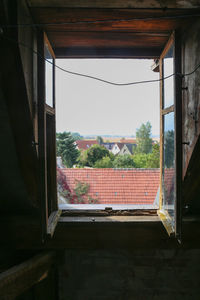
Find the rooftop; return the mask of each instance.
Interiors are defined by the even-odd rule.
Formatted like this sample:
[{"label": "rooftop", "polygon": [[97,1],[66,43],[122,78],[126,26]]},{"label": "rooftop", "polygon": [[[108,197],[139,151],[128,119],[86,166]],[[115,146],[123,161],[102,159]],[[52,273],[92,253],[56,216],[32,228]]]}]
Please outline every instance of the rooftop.
[{"label": "rooftop", "polygon": [[[98,204],[148,204],[153,205],[156,198],[159,186],[159,179],[160,169],[71,169],[65,168],[67,169],[61,169],[66,178],[67,183],[71,191],[73,191],[77,183],[80,182],[89,184],[88,196],[96,200],[95,203]],[[85,203],[88,203],[86,199]]]}]

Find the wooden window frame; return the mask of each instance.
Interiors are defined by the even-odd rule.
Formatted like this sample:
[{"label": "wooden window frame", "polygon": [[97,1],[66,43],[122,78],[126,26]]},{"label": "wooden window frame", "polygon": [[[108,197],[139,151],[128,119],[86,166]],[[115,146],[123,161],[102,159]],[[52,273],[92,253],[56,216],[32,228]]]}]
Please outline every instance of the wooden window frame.
[{"label": "wooden window frame", "polygon": [[[160,194],[159,209],[158,214],[161,220],[169,235],[170,236],[175,236],[179,240],[181,240],[181,227],[182,216],[181,212],[182,188],[182,88],[181,65],[181,43],[180,32],[176,31],[173,32],[160,57],[160,78],[163,79],[163,59],[172,44],[174,45],[174,104],[166,108],[163,107],[163,97],[164,89],[163,80],[160,81]],[[171,218],[166,210],[163,210],[163,193],[162,189],[163,161],[164,135],[163,116],[171,112],[174,112],[174,128],[175,134],[174,138],[175,164],[175,195],[174,210],[175,214],[174,219],[174,225],[172,222]]]},{"label": "wooden window frame", "polygon": [[[40,171],[39,175],[40,181],[40,203],[41,227],[42,241],[44,242],[48,234],[52,237],[61,212],[58,208],[56,182],[56,153],[55,110],[55,56],[52,48],[46,35],[42,30],[38,30],[38,103],[38,150]],[[45,46],[47,46],[53,59],[52,74],[52,86],[53,108],[46,103],[46,97],[45,92],[46,88],[45,83]]]}]

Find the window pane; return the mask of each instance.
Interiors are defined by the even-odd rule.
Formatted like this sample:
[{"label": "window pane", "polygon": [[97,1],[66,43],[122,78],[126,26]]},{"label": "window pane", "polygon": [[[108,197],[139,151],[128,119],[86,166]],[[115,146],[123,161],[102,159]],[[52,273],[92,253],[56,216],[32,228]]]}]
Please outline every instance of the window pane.
[{"label": "window pane", "polygon": [[167,210],[174,223],[174,213],[175,191],[175,162],[174,157],[175,159],[174,142],[174,112],[172,112],[168,114],[163,116],[164,120],[164,149],[163,154],[164,152],[163,163],[163,174],[162,178],[163,192],[163,209]]},{"label": "window pane", "polygon": [[46,58],[45,65],[45,88],[46,102],[49,106],[53,107],[53,67],[52,62],[53,64],[53,59],[49,50],[46,44],[45,47],[45,60]]},{"label": "window pane", "polygon": [[[163,86],[164,88],[164,108],[166,108],[174,104],[174,76],[164,80]],[[174,69],[173,64],[174,64],[173,51],[173,45],[172,45],[166,54],[163,60],[163,74],[164,78],[174,73]]]}]

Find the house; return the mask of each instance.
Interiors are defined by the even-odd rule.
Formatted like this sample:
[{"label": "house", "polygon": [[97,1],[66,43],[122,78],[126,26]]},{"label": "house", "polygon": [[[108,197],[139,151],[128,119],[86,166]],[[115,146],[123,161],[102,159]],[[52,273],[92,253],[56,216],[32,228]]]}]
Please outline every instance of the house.
[{"label": "house", "polygon": [[104,142],[106,143],[102,143],[102,147],[103,145],[107,150],[111,151],[113,146],[115,143],[109,142]]},{"label": "house", "polygon": [[127,155],[125,154],[132,155],[134,153],[134,149],[138,146],[135,144],[131,144],[131,143],[129,144],[124,144],[119,153],[117,154],[122,155]]},{"label": "house", "polygon": [[[200,4],[198,0],[164,0],[123,1],[119,0],[102,1],[81,0],[8,0],[0,2],[0,129],[2,145],[0,149],[0,219],[1,225],[0,300],[49,300],[68,299],[72,300],[155,299],[167,300],[182,299],[199,299],[200,291],[200,114],[200,70],[199,65],[200,33]],[[55,134],[55,64],[48,64],[60,58],[76,58],[159,59],[160,85],[161,165],[159,210],[134,210],[134,214],[128,210],[111,211],[107,210],[96,210],[84,211],[80,209],[60,211],[57,201]],[[164,162],[166,146],[166,133],[172,130],[174,146],[169,149],[175,154],[171,160],[172,167],[167,168]],[[52,89],[46,85],[45,70],[49,67]],[[168,185],[168,173],[168,169],[174,169],[174,181]],[[114,86],[125,98],[129,88]],[[83,78],[89,88],[93,88],[93,79]],[[166,63],[170,65],[172,73],[166,74]],[[147,83],[153,88],[155,83]],[[65,101],[70,101],[70,94]],[[142,88],[146,85],[140,82]]]},{"label": "house", "polygon": [[78,149],[81,150],[86,150],[90,148],[92,146],[99,143],[98,142],[97,140],[77,140],[75,143]]},{"label": "house", "polygon": [[160,173],[160,169],[74,169],[66,168],[61,170],[64,176],[65,174],[65,181],[69,187],[72,192],[76,186],[77,182],[89,185],[88,193],[83,196],[83,203],[88,204],[90,199],[93,199],[95,204],[104,204],[108,206],[113,204],[126,205],[139,205],[156,207],[156,200],[158,200],[157,195],[159,187]]},{"label": "house", "polygon": [[122,143],[115,143],[112,147],[111,152],[115,155],[117,155],[124,146],[124,144]]}]

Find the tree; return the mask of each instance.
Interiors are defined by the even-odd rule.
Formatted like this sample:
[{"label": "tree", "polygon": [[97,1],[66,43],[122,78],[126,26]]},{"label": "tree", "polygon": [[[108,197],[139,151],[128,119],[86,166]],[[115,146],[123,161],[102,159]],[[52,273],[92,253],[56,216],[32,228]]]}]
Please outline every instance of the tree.
[{"label": "tree", "polygon": [[109,157],[111,158],[110,152],[103,146],[97,145],[99,144],[93,144],[88,150],[82,151],[81,152],[78,160],[79,162],[79,166],[82,167],[86,166],[91,167],[95,167],[96,162],[100,160],[104,157]]},{"label": "tree", "polygon": [[172,130],[170,130],[166,132],[164,139],[164,163],[167,168],[169,168],[173,166],[174,160],[174,131]]},{"label": "tree", "polygon": [[79,156],[79,152],[76,148],[75,144],[74,143],[74,139],[71,134],[70,132],[65,132],[61,133],[57,133],[56,135],[57,149],[57,155],[62,157],[63,163],[69,168],[73,167],[74,164],[76,164],[78,156]]},{"label": "tree", "polygon": [[71,134],[75,141],[78,140],[79,140],[83,139],[83,135],[82,137],[78,132],[72,132]]},{"label": "tree", "polygon": [[90,167],[94,167],[94,166],[97,161],[102,159],[103,157],[108,156],[109,156],[109,151],[103,146],[102,146],[95,144],[96,145],[92,145],[87,151],[87,160],[88,164]]},{"label": "tree", "polygon": [[133,158],[134,162],[136,168],[147,168],[148,154],[144,153],[139,153],[135,154]]},{"label": "tree", "polygon": [[96,139],[99,145],[102,145],[103,143],[103,138],[101,136],[97,136],[97,139]]},{"label": "tree", "polygon": [[96,168],[111,168],[113,167],[113,163],[110,157],[108,156],[103,157],[101,160],[97,160],[94,166]]},{"label": "tree", "polygon": [[147,168],[159,168],[160,166],[160,148],[159,144],[154,144],[153,147],[152,153],[148,154],[147,163]]},{"label": "tree", "polygon": [[116,168],[134,168],[135,166],[133,159],[131,155],[125,154],[127,155],[120,155],[116,156],[113,162],[113,167]]},{"label": "tree", "polygon": [[152,138],[150,137],[151,135],[151,127],[152,127],[149,121],[145,124],[142,124],[139,129],[136,130],[136,142],[137,144],[136,153],[143,153],[147,154],[151,152],[152,150]]}]

